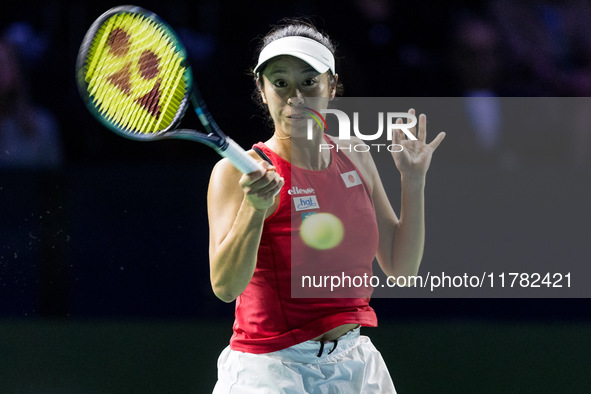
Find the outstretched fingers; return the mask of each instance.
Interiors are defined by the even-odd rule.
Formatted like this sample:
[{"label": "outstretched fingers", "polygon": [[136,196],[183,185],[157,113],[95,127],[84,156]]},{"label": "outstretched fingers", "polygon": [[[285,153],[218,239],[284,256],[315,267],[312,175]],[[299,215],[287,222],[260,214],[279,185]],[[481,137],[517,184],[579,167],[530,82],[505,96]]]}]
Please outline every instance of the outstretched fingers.
[{"label": "outstretched fingers", "polygon": [[[394,144],[399,145],[401,145],[402,140],[404,139],[404,135],[403,131],[399,128],[395,128],[393,134],[393,140]],[[401,118],[396,119],[396,123],[397,125],[401,125],[403,122]]]},{"label": "outstretched fingers", "polygon": [[[446,136],[445,132],[440,132],[431,143],[427,144],[427,116],[424,114],[419,114],[416,125],[412,127],[407,129],[411,133],[416,137],[418,141],[423,143],[428,146],[434,150],[436,149]],[[393,142],[396,144],[403,144],[401,143],[409,138],[401,128],[397,128],[393,134]],[[399,117],[396,121],[396,125],[400,125],[404,123],[402,119]],[[415,115],[415,110],[411,108],[408,112],[410,114]]]},{"label": "outstretched fingers", "polygon": [[418,119],[418,135],[416,135],[419,141],[424,142],[426,142],[427,132],[427,121],[426,116],[425,114],[421,114]]},{"label": "outstretched fingers", "polygon": [[[412,128],[408,129],[412,134],[413,136],[417,137],[417,131],[416,122],[415,124]],[[408,113],[414,116],[415,115],[415,111],[412,107],[411,109],[409,109]]]},{"label": "outstretched fingers", "polygon": [[430,143],[427,145],[433,149],[433,150],[437,149],[437,148],[443,140],[445,138],[446,134],[445,132],[440,132],[431,143]]}]

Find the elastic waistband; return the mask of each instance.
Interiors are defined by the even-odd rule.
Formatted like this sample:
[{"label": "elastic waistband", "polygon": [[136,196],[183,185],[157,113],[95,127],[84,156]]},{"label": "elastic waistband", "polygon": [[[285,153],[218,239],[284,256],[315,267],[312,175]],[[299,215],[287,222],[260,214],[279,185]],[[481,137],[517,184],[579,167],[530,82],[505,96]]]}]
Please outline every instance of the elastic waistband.
[{"label": "elastic waistband", "polygon": [[344,353],[356,346],[360,337],[360,327],[350,331],[333,341],[328,341],[324,342],[311,340],[297,344],[285,349],[266,354],[271,357],[276,357],[285,362],[320,363],[339,358]]}]

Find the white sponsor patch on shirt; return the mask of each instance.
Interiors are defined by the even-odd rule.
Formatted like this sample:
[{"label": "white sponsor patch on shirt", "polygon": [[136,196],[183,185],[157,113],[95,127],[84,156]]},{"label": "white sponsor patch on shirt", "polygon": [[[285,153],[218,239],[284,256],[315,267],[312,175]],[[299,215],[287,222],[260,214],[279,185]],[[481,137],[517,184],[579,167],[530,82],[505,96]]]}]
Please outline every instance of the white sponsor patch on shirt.
[{"label": "white sponsor patch on shirt", "polygon": [[347,172],[342,174],[341,175],[346,186],[348,188],[362,184],[361,178],[356,170],[352,170],[354,171]]},{"label": "white sponsor patch on shirt", "polygon": [[303,189],[296,186],[293,186],[292,188],[288,190],[288,194],[293,195],[312,194],[316,193],[314,192],[316,191],[312,188],[307,188]]},{"label": "white sponsor patch on shirt", "polygon": [[316,196],[304,196],[300,197],[293,197],[294,206],[297,212],[298,211],[314,209],[318,209],[319,207]]}]

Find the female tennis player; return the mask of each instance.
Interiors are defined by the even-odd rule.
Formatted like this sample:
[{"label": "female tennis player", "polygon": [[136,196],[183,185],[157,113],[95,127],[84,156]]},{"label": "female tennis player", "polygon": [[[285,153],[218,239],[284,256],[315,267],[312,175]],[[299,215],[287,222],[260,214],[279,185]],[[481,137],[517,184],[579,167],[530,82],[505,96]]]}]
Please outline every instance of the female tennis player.
[{"label": "female tennis player", "polygon": [[[218,359],[218,380],[213,393],[395,393],[394,385],[382,357],[367,337],[360,335],[360,326],[377,326],[376,315],[367,298],[292,298],[290,291],[291,243],[302,219],[293,202],[302,195],[314,196],[313,201],[342,220],[347,236],[359,241],[342,243],[333,250],[362,267],[370,267],[375,256],[386,275],[416,275],[421,261],[424,241],[424,191],[426,174],[434,151],[446,135],[440,133],[430,144],[426,144],[426,117],[421,114],[415,134],[418,140],[407,140],[400,131],[393,140],[405,148],[391,156],[401,175],[402,191],[402,208],[399,220],[390,204],[370,153],[353,155],[343,151],[317,149],[320,143],[346,144],[320,131],[310,140],[301,137],[305,117],[301,110],[308,97],[333,99],[340,87],[335,67],[334,46],[329,37],[307,22],[292,20],[277,26],[264,37],[254,73],[258,93],[274,124],[274,133],[270,139],[253,147],[269,158],[273,165],[261,160],[263,170],[244,175],[223,158],[212,171],[208,193],[211,283],[214,293],[225,302],[236,301],[235,320],[230,344]],[[316,254],[315,264],[331,264],[331,250]],[[352,180],[356,187],[348,187],[342,175],[351,172],[359,175]],[[355,210],[347,206],[347,201],[356,201]],[[259,155],[252,149],[249,154],[260,159]],[[361,211],[363,215],[353,216],[352,211]]]}]

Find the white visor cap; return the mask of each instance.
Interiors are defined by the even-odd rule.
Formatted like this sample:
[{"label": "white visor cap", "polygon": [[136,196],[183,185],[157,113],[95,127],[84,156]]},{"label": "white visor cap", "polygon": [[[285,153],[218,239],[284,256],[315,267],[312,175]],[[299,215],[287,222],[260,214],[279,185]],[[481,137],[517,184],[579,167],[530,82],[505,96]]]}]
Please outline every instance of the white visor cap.
[{"label": "white visor cap", "polygon": [[262,67],[266,62],[275,57],[285,55],[293,56],[302,60],[307,63],[320,73],[323,73],[329,70],[335,75],[335,60],[333,55],[327,47],[315,40],[309,38],[298,36],[288,36],[271,42],[261,51],[257,65],[253,71],[257,74],[260,72]]}]

